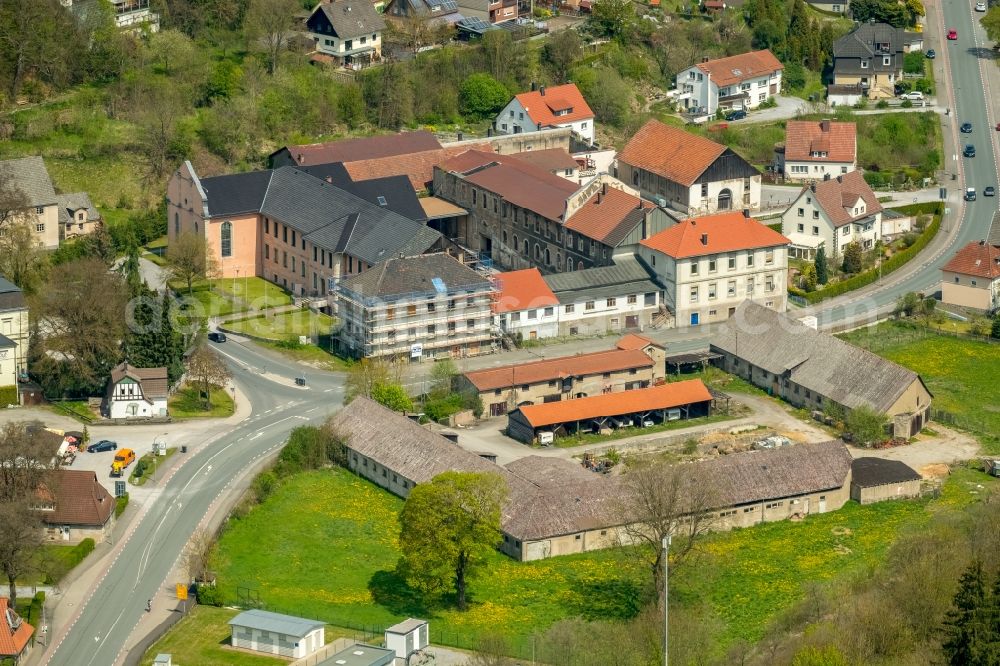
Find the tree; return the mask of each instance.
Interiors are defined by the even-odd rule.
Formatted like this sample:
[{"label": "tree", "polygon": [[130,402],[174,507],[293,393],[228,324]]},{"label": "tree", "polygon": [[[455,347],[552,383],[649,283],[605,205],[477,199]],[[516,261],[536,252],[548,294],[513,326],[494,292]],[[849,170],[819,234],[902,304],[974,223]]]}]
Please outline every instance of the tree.
[{"label": "tree", "polygon": [[167,258],[169,262],[168,271],[171,277],[184,283],[188,294],[192,293],[194,281],[217,278],[220,272],[219,263],[215,256],[210,251],[204,237],[190,232],[183,232],[169,246],[167,252]]},{"label": "tree", "polygon": [[173,163],[183,158],[189,149],[180,122],[187,111],[187,100],[184,94],[184,87],[173,82],[150,77],[144,81],[136,95],[137,99],[133,107],[133,118],[138,127],[136,149],[146,163],[148,175],[154,179],[159,179],[173,167]]},{"label": "tree", "polygon": [[796,91],[804,88],[806,81],[805,71],[801,64],[797,62],[791,62],[785,67],[786,71],[782,78],[783,82],[784,91]]},{"label": "tree", "polygon": [[583,52],[583,42],[576,30],[572,29],[565,29],[550,36],[543,47],[541,55],[543,62],[549,67],[556,82],[561,83],[568,80],[570,69],[578,62]]},{"label": "tree", "polygon": [[453,392],[453,386],[455,377],[459,374],[458,369],[454,362],[450,358],[446,358],[434,363],[431,370],[431,382],[429,394],[432,398],[440,399],[446,397]]},{"label": "tree", "polygon": [[0,0],[0,75],[6,76],[6,90],[12,100],[21,94],[23,85],[30,80],[36,80],[61,87],[69,83],[81,63],[76,54],[88,51],[85,40],[71,13],[65,10],[57,0]]},{"label": "tree", "polygon": [[990,336],[995,339],[1000,339],[1000,313],[994,317],[991,328]]},{"label": "tree", "polygon": [[715,486],[703,477],[703,472],[696,466],[655,463],[642,466],[628,472],[623,477],[618,511],[622,525],[620,539],[624,543],[637,545],[635,552],[647,563],[652,573],[655,589],[662,590],[663,560],[662,542],[667,535],[672,537],[671,554],[673,563],[680,563],[690,554],[698,539],[711,529],[714,515],[710,511],[715,505]]},{"label": "tree", "polygon": [[814,264],[816,275],[817,284],[826,285],[829,279],[826,255],[824,246],[821,245],[818,249],[815,257]]},{"label": "tree", "polygon": [[167,367],[169,380],[174,383],[183,373],[183,346],[180,333],[175,329],[170,313],[171,301],[167,291],[160,300],[153,292],[146,292],[131,299],[129,303],[128,332],[124,341],[125,357],[129,363],[138,367]]},{"label": "tree", "polygon": [[969,333],[972,335],[985,337],[990,335],[991,329],[991,322],[987,317],[980,315],[973,315],[969,321]]},{"label": "tree", "polygon": [[459,96],[463,114],[477,119],[493,117],[510,100],[510,94],[504,85],[486,73],[476,73],[467,77],[459,86]]},{"label": "tree", "polygon": [[806,292],[810,292],[815,291],[818,281],[814,264],[805,264],[802,269],[802,285]]},{"label": "tree", "polygon": [[515,59],[515,48],[513,44],[513,38],[510,32],[503,30],[492,30],[486,32],[481,39],[481,46],[483,55],[486,61],[486,69],[496,80],[501,81],[506,80]]},{"label": "tree", "polygon": [[852,408],[846,417],[845,428],[851,433],[853,441],[858,445],[865,446],[886,440],[886,429],[888,421],[886,416],[864,405]]},{"label": "tree", "polygon": [[470,573],[502,542],[501,523],[501,508],[508,495],[506,481],[497,474],[456,472],[444,472],[427,483],[419,484],[412,489],[399,516],[401,528],[399,542],[402,554],[399,567],[408,583],[425,594],[437,596],[454,591],[456,607],[462,611],[467,609],[467,580]]},{"label": "tree", "polygon": [[213,386],[222,387],[231,379],[229,370],[218,353],[204,343],[197,347],[188,360],[188,373],[198,387],[203,401],[204,410],[211,409],[210,392]]},{"label": "tree", "polygon": [[381,382],[376,382],[372,388],[371,395],[371,399],[396,412],[409,412],[413,410],[413,403],[403,387],[399,383]]},{"label": "tree", "polygon": [[626,123],[630,110],[629,103],[630,89],[628,85],[617,72],[609,67],[601,67],[588,73],[593,75],[585,81],[578,82],[597,118],[603,122],[619,127]]},{"label": "tree", "polygon": [[988,38],[995,43],[1000,43],[1000,5],[994,4],[980,21],[987,34]]},{"label": "tree", "polygon": [[886,23],[897,28],[905,28],[911,19],[906,6],[893,0],[852,0],[850,7],[851,13],[854,20],[863,23],[873,19],[877,22]]},{"label": "tree", "polygon": [[46,252],[28,222],[19,222],[7,223],[4,233],[0,238],[0,273],[24,291],[29,296],[35,293],[45,277],[48,267]]},{"label": "tree", "polygon": [[288,38],[295,26],[295,16],[301,6],[294,0],[250,0],[245,26],[248,42],[252,45],[259,43],[264,46],[268,67],[268,73],[273,74],[277,71],[281,52],[286,48]]},{"label": "tree", "polygon": [[134,298],[138,296],[144,295],[147,289],[140,270],[139,244],[136,241],[130,244],[125,257],[119,267],[119,271],[123,277],[130,296]]},{"label": "tree", "polygon": [[1000,623],[990,621],[989,604],[987,585],[981,561],[976,559],[966,570],[960,578],[958,590],[955,595],[952,609],[948,612],[944,625],[945,638],[942,647],[947,663],[953,666],[991,666],[998,662],[986,659],[986,651],[990,649],[990,644],[1000,642]]},{"label": "tree", "polygon": [[843,255],[843,262],[842,269],[845,273],[852,274],[856,274],[862,270],[863,252],[860,243],[853,241],[844,248]]},{"label": "tree", "polygon": [[352,365],[349,369],[346,384],[344,404],[348,404],[355,398],[359,396],[373,398],[373,394],[377,386],[382,385],[399,383],[401,371],[398,365],[376,358],[365,358]]},{"label": "tree", "polygon": [[622,38],[634,18],[634,9],[630,0],[597,0],[592,4],[591,20],[602,34],[615,38]]},{"label": "tree", "polygon": [[920,296],[915,292],[908,292],[898,298],[897,302],[894,309],[894,314],[898,317],[908,317],[914,314],[920,306],[921,302]]},{"label": "tree", "polygon": [[837,647],[831,646],[827,646],[822,648],[812,647],[806,647],[798,651],[792,660],[792,666],[849,666],[849,662],[842,652]]}]

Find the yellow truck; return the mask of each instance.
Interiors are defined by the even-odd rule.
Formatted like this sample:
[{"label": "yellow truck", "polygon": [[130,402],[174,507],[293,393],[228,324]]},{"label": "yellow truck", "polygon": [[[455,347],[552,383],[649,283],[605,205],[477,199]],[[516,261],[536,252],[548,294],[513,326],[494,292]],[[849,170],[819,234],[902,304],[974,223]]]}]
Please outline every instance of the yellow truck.
[{"label": "yellow truck", "polygon": [[111,475],[114,476],[122,476],[125,469],[135,461],[135,454],[133,450],[126,448],[124,448],[117,451],[112,464]]}]

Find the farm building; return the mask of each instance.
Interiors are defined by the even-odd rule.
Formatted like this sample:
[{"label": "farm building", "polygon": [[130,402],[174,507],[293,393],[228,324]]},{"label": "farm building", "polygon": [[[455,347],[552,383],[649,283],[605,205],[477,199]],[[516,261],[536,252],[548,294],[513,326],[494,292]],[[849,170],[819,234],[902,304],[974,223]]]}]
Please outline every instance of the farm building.
[{"label": "farm building", "polygon": [[694,379],[624,392],[611,393],[563,401],[518,407],[508,415],[507,435],[528,444],[535,441],[541,431],[559,435],[641,424],[648,421],[661,422],[710,415],[712,396],[701,380]]},{"label": "farm building", "polygon": [[325,622],[300,618],[257,609],[252,609],[241,613],[228,622],[231,627],[231,643],[234,647],[296,659],[301,658],[316,651],[325,644]]},{"label": "farm building", "polygon": [[920,493],[922,476],[903,462],[872,457],[859,457],[852,462],[851,499],[863,504],[868,504],[886,500],[918,497]]},{"label": "farm building", "polygon": [[830,402],[848,411],[860,407],[866,407],[888,418],[890,435],[906,439],[920,432],[929,417],[932,395],[917,373],[868,351],[816,330],[786,316],[748,300],[743,302],[725,326],[711,340],[710,351],[721,356],[712,363],[728,372],[739,376],[798,407],[821,410]]}]

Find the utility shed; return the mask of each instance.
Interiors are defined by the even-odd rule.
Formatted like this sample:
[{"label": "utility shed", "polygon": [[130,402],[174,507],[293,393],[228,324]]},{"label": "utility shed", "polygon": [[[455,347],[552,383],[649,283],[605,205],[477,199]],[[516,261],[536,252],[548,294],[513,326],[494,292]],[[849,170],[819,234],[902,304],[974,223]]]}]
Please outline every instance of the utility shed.
[{"label": "utility shed", "polygon": [[429,644],[429,625],[427,621],[413,618],[408,619],[390,627],[385,632],[385,643],[387,647],[393,650],[396,658],[405,659],[414,652],[425,649]]},{"label": "utility shed", "polygon": [[231,645],[235,647],[296,659],[301,658],[316,651],[325,644],[325,622],[295,617],[257,609],[253,609],[239,614],[227,623],[231,626]]},{"label": "utility shed", "polygon": [[392,666],[395,659],[395,653],[390,649],[361,644],[355,644],[317,663],[316,666]]},{"label": "utility shed", "polygon": [[868,504],[893,499],[913,498],[919,495],[922,476],[903,462],[872,457],[861,457],[852,461],[851,499],[863,504]]}]

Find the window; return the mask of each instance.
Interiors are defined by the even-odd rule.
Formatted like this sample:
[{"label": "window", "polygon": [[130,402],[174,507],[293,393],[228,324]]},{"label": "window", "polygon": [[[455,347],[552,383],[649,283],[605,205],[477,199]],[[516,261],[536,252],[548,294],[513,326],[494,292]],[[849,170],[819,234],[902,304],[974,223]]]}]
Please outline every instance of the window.
[{"label": "window", "polygon": [[269,259],[270,257],[269,246],[265,244],[265,247],[264,245],[265,250],[264,255],[265,259]]},{"label": "window", "polygon": [[636,304],[637,302],[637,295],[635,294],[631,294],[627,296],[627,303],[631,305]]},{"label": "window", "polygon": [[712,283],[708,285],[708,298],[711,300],[717,297],[717,283]]},{"label": "window", "polygon": [[813,226],[812,229],[812,235],[817,236],[819,235],[819,230],[818,226]]},{"label": "window", "polygon": [[797,231],[801,233],[802,232],[804,232],[804,224],[802,223],[798,223],[797,226]]},{"label": "window", "polygon": [[232,225],[230,221],[222,222],[221,229],[221,257],[232,257]]},{"label": "window", "polygon": [[575,305],[573,304],[569,304],[564,307],[564,312],[568,314],[570,313],[574,313],[575,309]]},{"label": "window", "polygon": [[697,276],[699,273],[699,265],[697,261],[693,261],[690,265],[690,274],[693,276]]},{"label": "window", "polygon": [[960,282],[960,278],[957,276],[954,277],[954,282],[957,284],[961,283]]},{"label": "window", "polygon": [[970,283],[972,287],[976,287],[977,285],[977,280],[971,278]]},{"label": "window", "polygon": [[45,231],[45,226],[42,222],[42,224],[36,224],[36,232],[40,233]]},{"label": "window", "polygon": [[819,219],[819,212],[818,210],[814,210],[812,213],[812,218],[815,220]]},{"label": "window", "polygon": [[850,225],[847,225],[842,228],[842,236],[849,236],[850,234]]},{"label": "window", "polygon": [[737,289],[736,288],[736,280],[730,280],[727,284],[727,296],[731,297],[735,297]]},{"label": "window", "polygon": [[291,269],[293,273],[295,272],[296,268],[296,260],[295,256],[291,256]]},{"label": "window", "polygon": [[765,254],[765,265],[769,265],[774,263],[774,250],[767,250]]},{"label": "window", "polygon": [[548,307],[544,308],[544,316],[548,317],[553,315],[554,313],[554,308],[552,307]]},{"label": "window", "polygon": [[37,207],[35,208],[36,214],[43,214],[44,210],[44,208],[42,207]]},{"label": "window", "polygon": [[606,303],[607,307],[611,308],[612,307],[616,307],[616,297],[612,297],[607,299]]},{"label": "window", "polygon": [[804,217],[804,208],[801,208],[801,207],[797,209],[797,216],[800,217]]},{"label": "window", "polygon": [[754,255],[753,251],[748,251],[746,256],[747,262],[747,266],[749,267],[753,267],[754,265]]},{"label": "window", "polygon": [[436,332],[436,326],[433,324],[429,324],[431,325],[427,325],[426,329],[427,335],[432,336],[434,336]]},{"label": "window", "polygon": [[706,197],[708,196],[708,185],[707,183],[703,183],[702,182],[700,191],[701,193],[701,197],[705,198]]},{"label": "window", "polygon": [[591,311],[595,309],[595,302],[593,301],[587,301],[585,304],[585,311]]},{"label": "window", "polygon": [[519,322],[521,317],[520,318],[521,313],[519,312],[512,312],[511,315],[511,321],[514,322]]},{"label": "window", "polygon": [[180,233],[179,226],[179,214],[175,212],[174,221],[174,231],[175,235],[176,235]]},{"label": "window", "polygon": [[737,260],[735,255],[729,255],[727,260],[728,262],[728,270],[735,270],[737,266]]},{"label": "window", "polygon": [[771,275],[765,277],[765,290],[769,292],[773,291],[775,287],[774,279]]},{"label": "window", "polygon": [[473,319],[467,319],[466,322],[466,328],[469,330],[473,330],[475,327],[475,320]]},{"label": "window", "polygon": [[297,231],[293,230],[291,236],[291,243],[292,247],[297,245],[296,236],[296,232]]},{"label": "window", "polygon": [[427,312],[431,313],[436,311],[436,304],[433,302],[428,302],[426,306],[427,310]]},{"label": "window", "polygon": [[457,322],[451,321],[447,323],[447,331],[448,335],[454,335],[456,331],[456,323]]},{"label": "window", "polygon": [[527,319],[537,319],[537,309],[527,310]]},{"label": "window", "polygon": [[699,295],[699,289],[696,285],[690,288],[690,302],[697,302]]},{"label": "window", "polygon": [[862,59],[861,62],[861,68],[863,69],[867,69],[868,67],[868,62],[866,59]]},{"label": "window", "polygon": [[283,226],[282,229],[282,239],[287,245],[288,239],[288,230],[287,226]]},{"label": "window", "polygon": [[717,259],[713,258],[709,260],[709,264],[708,267],[709,273],[713,273],[717,271]]}]

